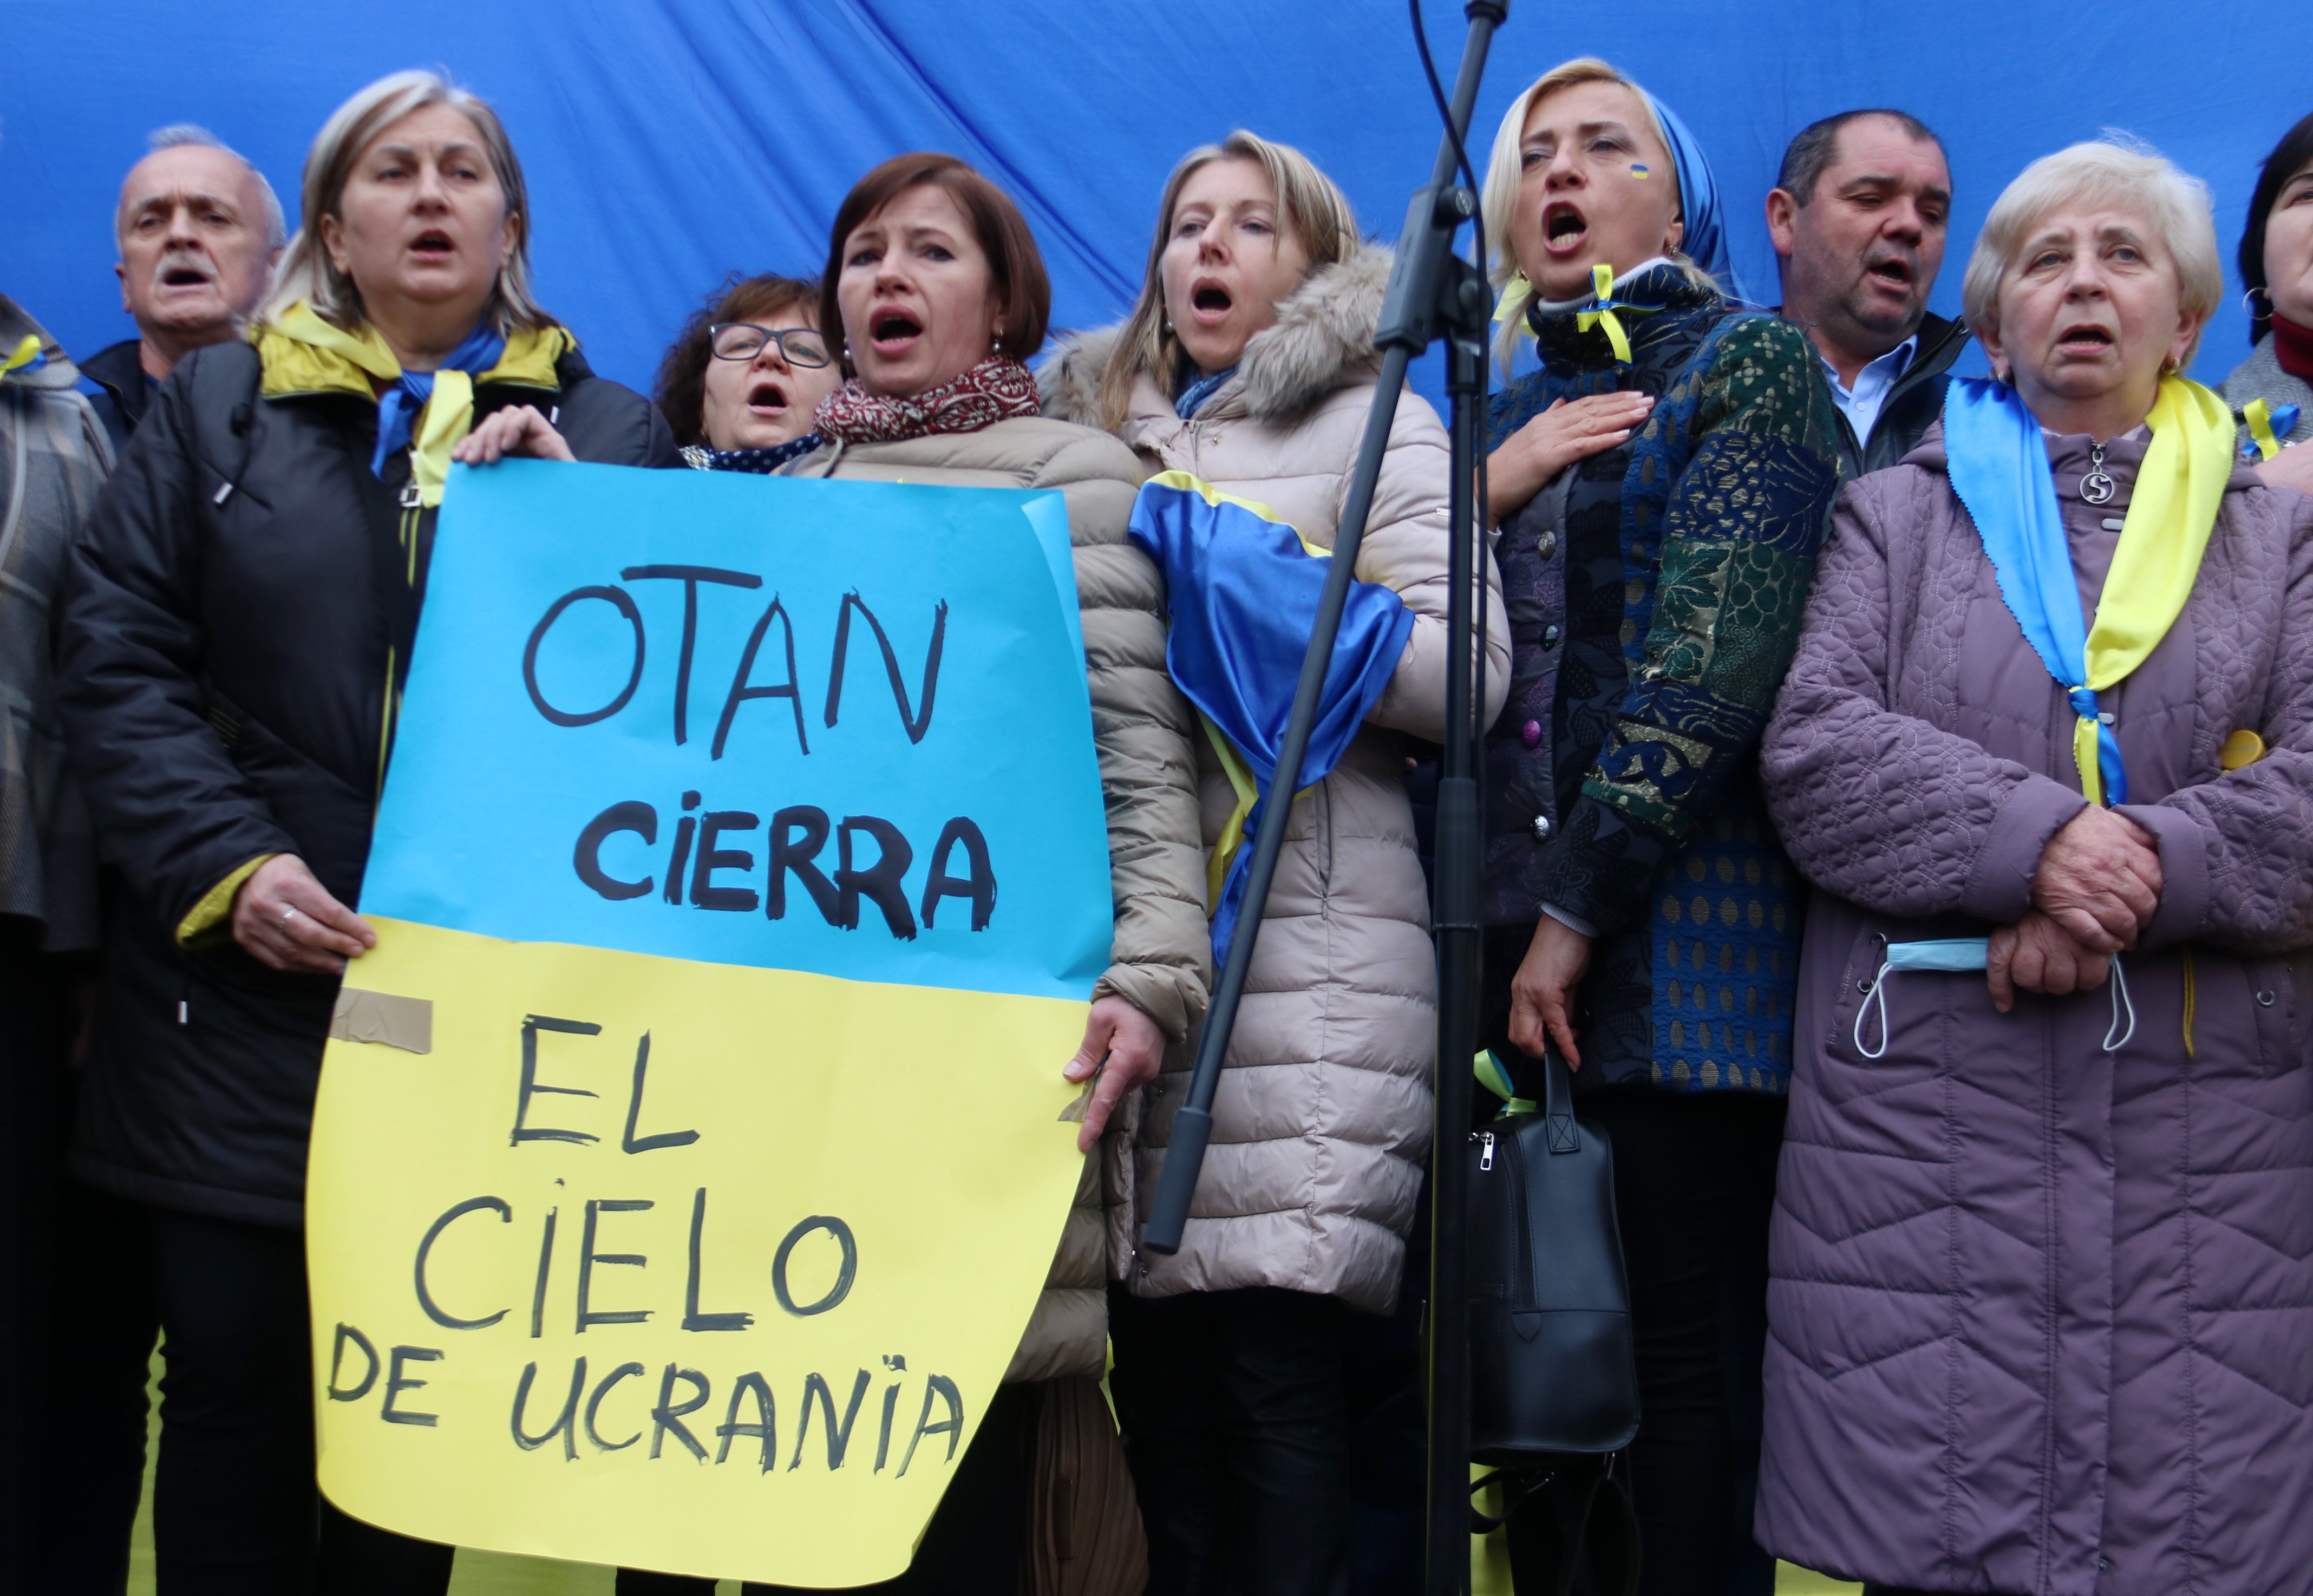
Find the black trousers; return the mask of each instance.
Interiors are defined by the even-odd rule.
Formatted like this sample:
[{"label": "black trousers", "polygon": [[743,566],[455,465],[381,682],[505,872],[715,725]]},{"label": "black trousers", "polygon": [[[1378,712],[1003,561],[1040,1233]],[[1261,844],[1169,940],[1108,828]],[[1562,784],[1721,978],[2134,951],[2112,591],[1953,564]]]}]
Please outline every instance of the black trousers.
[{"label": "black trousers", "polygon": [[1110,1320],[1114,1359],[1110,1381],[1150,1548],[1149,1596],[1333,1596],[1345,1588],[1350,1539],[1349,1426],[1342,1381],[1346,1307],[1337,1299],[1281,1289],[1253,1288],[1142,1300],[1112,1286]]},{"label": "black trousers", "polygon": [[150,1319],[123,1321],[109,1297],[119,1291],[119,1266],[105,1256],[106,1234],[63,1171],[73,1105],[72,1044],[93,970],[93,958],[45,953],[30,922],[0,916],[0,1590],[44,1593],[119,1592],[126,1580],[130,1535],[141,1490],[145,1450],[145,1385],[155,1328]]},{"label": "black trousers", "polygon": [[[1001,1386],[949,1483],[909,1569],[894,1579],[851,1590],[877,1596],[1017,1596],[1025,1539],[1026,1495],[1035,1404],[1033,1390],[1025,1385]],[[622,1568],[616,1577],[616,1596],[713,1596],[714,1580]],[[746,1596],[807,1596],[798,1588],[749,1583],[742,1588]]]},{"label": "black trousers", "polygon": [[1640,1428],[1628,1456],[1641,1539],[1640,1596],[1719,1596],[1772,1573],[1748,1533],[1758,1454],[1758,1359],[1763,1338],[1764,1251],[1784,1111],[1782,1100],[1732,1092],[1679,1093],[1630,1086],[1599,1090],[1580,1099],[1580,1111],[1606,1129],[1614,1150],[1617,1210],[1631,1291],[1641,1406]]},{"label": "black trousers", "polygon": [[[441,1596],[449,1583],[454,1548],[404,1538],[356,1521],[325,1504],[315,1486],[307,1289],[303,1234],[129,1203],[77,1188],[72,1204],[80,1244],[102,1267],[82,1270],[91,1293],[74,1327],[87,1397],[82,1444],[92,1465],[96,1507],[75,1517],[61,1504],[53,1539],[66,1557],[76,1536],[92,1531],[110,1537],[121,1501],[133,1519],[138,1482],[123,1460],[141,1472],[145,1423],[144,1370],[154,1324],[162,1330],[161,1439],[153,1504],[159,1581],[174,1596],[302,1596],[316,1587],[327,1596]],[[57,1591],[118,1591],[92,1567],[47,1587]],[[133,1355],[134,1385],[119,1379],[119,1364]]]}]

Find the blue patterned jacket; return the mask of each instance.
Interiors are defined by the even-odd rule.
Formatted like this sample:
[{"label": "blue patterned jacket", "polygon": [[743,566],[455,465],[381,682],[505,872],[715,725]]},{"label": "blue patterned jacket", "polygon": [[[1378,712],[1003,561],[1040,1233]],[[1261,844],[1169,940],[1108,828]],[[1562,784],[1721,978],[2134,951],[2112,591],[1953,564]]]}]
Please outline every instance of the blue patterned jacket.
[{"label": "blue patterned jacket", "polygon": [[1796,645],[1816,550],[1838,481],[1835,414],[1806,334],[1770,315],[1742,313],[1666,265],[1620,285],[1617,300],[1660,309],[1625,315],[1634,361],[1618,364],[1602,329],[1579,330],[1571,312],[1532,319],[1543,367],[1495,396],[1489,412],[1490,448],[1561,398],[1635,388],[1658,397],[1640,434],[1564,472],[1503,529],[1499,553],[1514,640],[1511,701],[1488,739],[1487,911],[1491,924],[1528,925],[1549,902],[1598,931],[1579,1020],[1588,1082],[1644,1082],[1675,1089],[1786,1090],[1803,886],[1771,830],[1757,786],[1756,743]]}]

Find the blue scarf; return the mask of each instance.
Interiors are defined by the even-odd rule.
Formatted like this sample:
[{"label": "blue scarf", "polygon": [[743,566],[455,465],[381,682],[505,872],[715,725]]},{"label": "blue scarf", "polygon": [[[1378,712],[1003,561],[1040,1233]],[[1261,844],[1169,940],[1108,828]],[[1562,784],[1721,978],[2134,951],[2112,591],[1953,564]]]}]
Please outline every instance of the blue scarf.
[{"label": "blue scarf", "polygon": [[[403,371],[380,398],[377,440],[372,464],[373,475],[383,478],[391,456],[410,446],[416,418],[434,392],[435,373]],[[486,372],[497,364],[505,350],[505,338],[486,319],[441,364],[441,367],[472,373]]]},{"label": "blue scarf", "polygon": [[822,441],[817,433],[810,433],[781,444],[761,448],[724,451],[703,445],[685,446],[680,452],[686,464],[697,469],[770,475],[781,466],[818,448]]},{"label": "blue scarf", "polygon": [[1731,301],[1743,302],[1747,298],[1732,265],[1719,196],[1711,165],[1693,134],[1667,105],[1649,93],[1649,100],[1667,136],[1679,188],[1683,232],[1679,250],[1718,282]]},{"label": "blue scarf", "polygon": [[1192,419],[1197,412],[1235,373],[1236,367],[1233,365],[1209,375],[1200,375],[1184,384],[1174,401],[1177,417],[1183,420]]},{"label": "blue scarf", "polygon": [[1956,379],[1948,388],[1943,417],[1948,479],[1975,525],[1995,572],[2002,596],[2043,666],[2064,690],[2076,716],[2098,722],[2098,773],[2105,794],[2115,803],[2126,802],[2125,771],[2113,727],[2102,722],[2096,691],[2084,684],[2088,627],[2083,620],[2071,559],[2041,427],[2011,386],[1982,379]]}]

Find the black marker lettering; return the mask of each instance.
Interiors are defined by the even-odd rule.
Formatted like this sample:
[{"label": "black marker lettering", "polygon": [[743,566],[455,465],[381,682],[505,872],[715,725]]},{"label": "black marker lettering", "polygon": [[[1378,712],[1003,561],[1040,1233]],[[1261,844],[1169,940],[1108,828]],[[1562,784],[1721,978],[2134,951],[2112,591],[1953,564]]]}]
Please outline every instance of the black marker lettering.
[{"label": "black marker lettering", "polygon": [[[965,1417],[960,1394],[954,1381],[945,1375],[929,1375],[919,1419],[895,1478],[903,1477],[921,1440],[930,1435],[945,1434],[947,1437],[946,1461],[953,1461]],[[944,1399],[948,1416],[937,1424],[929,1422],[935,1396]]]},{"label": "black marker lettering", "polygon": [[[912,860],[912,849],[894,825],[874,816],[849,816],[838,825],[839,866],[834,877],[840,897],[838,923],[848,930],[857,927],[860,899],[864,895],[878,907],[893,936],[913,941],[918,932],[906,893],[903,877]],[[854,868],[853,838],[862,831],[875,840],[879,851],[875,862],[866,869]]]},{"label": "black marker lettering", "polygon": [[591,1276],[594,1264],[642,1267],[647,1266],[646,1254],[604,1254],[594,1251],[599,1214],[648,1211],[655,1205],[649,1200],[589,1200],[586,1205],[582,1234],[582,1250],[576,1291],[576,1333],[584,1333],[591,1324],[642,1323],[650,1317],[650,1310],[590,1311]]},{"label": "black marker lettering", "polygon": [[796,1449],[789,1465],[790,1471],[799,1467],[811,1421],[813,1398],[816,1395],[823,1414],[827,1465],[831,1471],[842,1467],[853,1425],[871,1379],[868,1371],[858,1370],[840,1426],[836,1421],[831,1390],[823,1376],[814,1372],[807,1376],[802,1399]]},{"label": "black marker lettering", "polygon": [[690,1144],[699,1140],[699,1133],[694,1129],[656,1134],[638,1138],[636,1133],[644,1096],[650,1047],[650,1034],[645,1032],[638,1044],[631,1087],[629,1109],[621,1140],[622,1152],[630,1154]]},{"label": "black marker lettering", "polygon": [[510,1425],[514,1441],[524,1451],[537,1450],[561,1434],[567,1460],[575,1460],[576,1454],[575,1429],[578,1404],[585,1385],[586,1360],[583,1355],[576,1360],[568,1394],[555,1424],[534,1438],[524,1430],[524,1415],[527,1399],[539,1368],[535,1362],[525,1364],[513,1403]]},{"label": "black marker lettering", "polygon": [[[668,1364],[664,1372],[659,1400],[652,1410],[653,1434],[649,1455],[653,1460],[660,1457],[664,1437],[671,1431],[698,1460],[706,1460],[707,1450],[681,1421],[685,1416],[706,1406],[711,1392],[710,1381],[703,1373]],[[690,1383],[697,1393],[680,1406],[673,1403],[673,1388],[678,1380]]]},{"label": "black marker lettering", "polygon": [[505,1317],[508,1310],[503,1309],[479,1319],[462,1319],[448,1314],[438,1306],[430,1292],[427,1276],[427,1265],[432,1246],[449,1225],[468,1214],[483,1211],[497,1212],[503,1223],[513,1223],[512,1206],[496,1197],[479,1197],[463,1201],[444,1213],[427,1229],[418,1250],[414,1267],[415,1290],[420,1306],[429,1318],[443,1327],[459,1330],[473,1330],[494,1325]]},{"label": "black marker lettering", "polygon": [[398,1346],[391,1349],[390,1367],[381,1409],[381,1417],[387,1423],[434,1427],[438,1424],[438,1416],[398,1408],[395,1400],[400,1392],[423,1389],[428,1381],[404,1378],[402,1372],[406,1363],[441,1361],[444,1355],[437,1349]]},{"label": "black marker lettering", "polygon": [[[356,1401],[365,1396],[377,1380],[381,1368],[381,1361],[375,1347],[360,1330],[340,1321],[336,1327],[330,1379],[326,1390],[328,1399],[338,1401]],[[343,1389],[338,1384],[347,1347],[350,1342],[366,1359],[367,1368],[360,1381],[351,1389]]]},{"label": "black marker lettering", "polygon": [[883,1399],[874,1472],[881,1473],[887,1460],[898,1397],[904,1381],[905,1361],[903,1356],[886,1355],[882,1361],[897,1376],[887,1389]]},{"label": "black marker lettering", "polygon": [[674,835],[663,897],[666,903],[680,904],[683,898],[684,871],[690,854],[697,821],[693,817],[684,816],[679,820]]},{"label": "black marker lettering", "polygon": [[[830,823],[823,811],[809,805],[794,805],[778,811],[771,820],[766,913],[772,919],[784,918],[787,905],[786,877],[791,871],[806,890],[829,925],[841,925],[840,893],[825,873],[813,862],[829,839]],[[799,829],[802,835],[799,840],[790,835]]]},{"label": "black marker lettering", "polygon": [[638,883],[610,876],[601,866],[599,856],[600,846],[610,836],[621,832],[639,833],[646,846],[655,844],[656,815],[653,806],[635,800],[612,804],[589,822],[580,835],[574,851],[574,867],[580,881],[607,900],[619,901],[646,896],[655,883],[647,876]]},{"label": "black marker lettering", "polygon": [[[933,927],[936,906],[943,897],[962,897],[971,901],[970,930],[977,933],[986,928],[991,917],[997,897],[997,884],[984,836],[975,823],[967,818],[954,817],[945,824],[929,857],[929,873],[919,908],[924,927]],[[959,843],[964,849],[969,874],[960,878],[947,873],[947,866],[954,849]]]},{"label": "black marker lettering", "polygon": [[585,1409],[585,1425],[588,1439],[600,1451],[613,1451],[632,1446],[640,1441],[640,1430],[624,1442],[607,1442],[598,1432],[597,1422],[600,1407],[611,1389],[626,1378],[646,1373],[645,1365],[639,1363],[628,1363],[619,1366],[602,1378],[589,1397]]},{"label": "black marker lettering", "polygon": [[600,1024],[533,1014],[525,1016],[521,1031],[521,1068],[516,1116],[509,1144],[518,1145],[526,1141],[558,1141],[587,1145],[599,1139],[592,1134],[568,1129],[525,1127],[525,1118],[531,1099],[534,1094],[550,1093],[593,1098],[598,1095],[591,1091],[539,1084],[536,1078],[539,1030],[585,1036],[600,1035]]},{"label": "black marker lettering", "polygon": [[[711,744],[710,758],[719,759],[723,755],[734,719],[741,704],[751,699],[785,697],[790,700],[800,751],[809,754],[795,659],[793,627],[777,594],[751,632],[741,656]],[[770,625],[775,617],[782,625],[787,676],[784,684],[774,686],[749,686],[749,678]]]},{"label": "black marker lettering", "polygon": [[[814,1316],[834,1309],[848,1296],[857,1275],[857,1253],[854,1235],[844,1222],[832,1216],[813,1215],[799,1221],[787,1234],[776,1252],[771,1273],[775,1294],[782,1309],[796,1317]],[[822,1299],[799,1307],[790,1293],[787,1276],[790,1256],[799,1241],[814,1230],[826,1230],[838,1242],[842,1255],[836,1281]]]},{"label": "black marker lettering", "polygon": [[751,912],[757,907],[758,894],[751,888],[714,885],[712,876],[717,870],[752,871],[752,852],[719,848],[716,846],[721,833],[727,830],[752,831],[761,823],[756,815],[743,811],[709,811],[700,821],[696,867],[693,874],[690,900],[695,907],[716,910]]},{"label": "black marker lettering", "polygon": [[707,1188],[697,1188],[690,1232],[688,1273],[685,1296],[686,1311],[682,1328],[686,1331],[708,1332],[743,1330],[754,1323],[752,1315],[743,1311],[702,1313],[699,1309],[702,1241],[707,1200]]},{"label": "black marker lettering", "polygon": [[843,684],[851,617],[854,610],[866,619],[879,645],[890,687],[903,726],[911,743],[920,743],[930,721],[943,647],[947,607],[943,600],[937,604],[933,627],[926,655],[919,704],[912,709],[895,652],[880,623],[856,589],[846,594],[840,604],[831,658],[830,684],[824,708],[824,723],[830,728],[835,727]]},{"label": "black marker lettering", "polygon": [[[720,1440],[715,1461],[719,1465],[727,1460],[734,1438],[743,1436],[759,1441],[761,1472],[769,1473],[775,1468],[777,1446],[774,1397],[761,1373],[752,1371],[738,1377],[731,1394],[726,1422],[716,1428]],[[758,1421],[750,1425],[738,1422],[741,1400],[751,1395],[754,1398]]]},{"label": "black marker lettering", "polygon": [[548,1210],[543,1224],[534,1289],[530,1338],[540,1338],[542,1334],[542,1320],[550,1269],[551,1257],[559,1206]]},{"label": "black marker lettering", "polygon": [[697,631],[699,583],[706,582],[743,589],[758,589],[762,585],[761,576],[712,567],[675,565],[655,565],[629,567],[621,571],[621,579],[629,582],[647,580],[681,580],[684,585],[684,611],[673,708],[675,741],[679,746],[687,741],[687,711],[689,688]]},{"label": "black marker lettering", "polygon": [[[523,658],[523,680],[533,706],[553,724],[567,727],[582,726],[608,718],[625,707],[636,692],[643,674],[646,652],[644,622],[631,597],[619,587],[590,586],[577,589],[556,600],[530,635]],[[635,640],[629,678],[621,691],[606,706],[592,712],[575,713],[559,710],[547,702],[536,680],[536,657],[545,636],[567,608],[578,601],[591,599],[611,602],[630,624]]]}]

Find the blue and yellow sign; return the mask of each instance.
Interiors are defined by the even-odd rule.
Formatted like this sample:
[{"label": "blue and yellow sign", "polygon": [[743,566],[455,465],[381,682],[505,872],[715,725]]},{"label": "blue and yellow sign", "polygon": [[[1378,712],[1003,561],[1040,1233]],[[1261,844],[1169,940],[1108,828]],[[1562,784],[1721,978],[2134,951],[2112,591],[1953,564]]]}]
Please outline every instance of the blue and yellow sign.
[{"label": "blue and yellow sign", "polygon": [[361,907],[381,940],[349,972],[317,1101],[308,1204],[323,1489],[355,1516],[423,1538],[512,1552],[805,1586],[852,1586],[901,1572],[999,1382],[1046,1276],[1081,1167],[1062,1077],[1113,937],[1107,846],[1065,514],[1059,495],[514,462],[453,476]]}]

